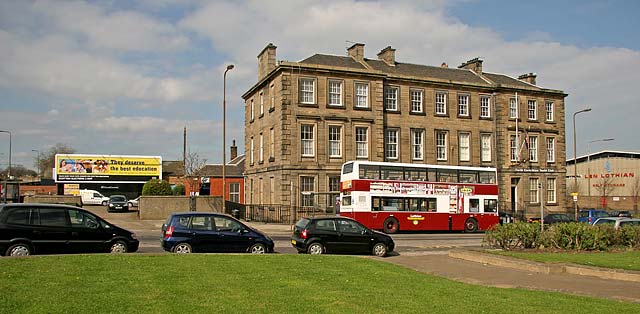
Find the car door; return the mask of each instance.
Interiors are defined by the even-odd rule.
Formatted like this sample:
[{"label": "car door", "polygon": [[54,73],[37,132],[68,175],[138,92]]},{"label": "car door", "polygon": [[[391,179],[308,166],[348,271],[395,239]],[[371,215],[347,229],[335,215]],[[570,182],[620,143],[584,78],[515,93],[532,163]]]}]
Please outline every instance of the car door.
[{"label": "car door", "polygon": [[69,219],[65,208],[59,207],[50,207],[42,206],[36,208],[38,211],[39,224],[33,226],[33,232],[34,236],[33,241],[35,251],[39,253],[69,253],[70,227]]},{"label": "car door", "polygon": [[191,222],[189,226],[189,230],[191,233],[191,244],[195,251],[200,252],[219,252],[219,242],[221,241],[219,233],[215,229],[212,215],[193,215],[191,218]]},{"label": "car door", "polygon": [[242,232],[246,229],[242,224],[235,220],[225,216],[215,216],[214,220],[216,230],[219,236],[219,240],[218,244],[221,251],[224,252],[245,252],[251,244],[253,240],[246,232]]},{"label": "car door", "polygon": [[337,222],[338,232],[341,239],[340,241],[344,251],[347,252],[357,253],[368,252],[370,244],[370,238],[364,227],[358,223],[352,220],[344,219],[339,219],[335,222]]},{"label": "car door", "polygon": [[343,244],[340,237],[336,226],[335,219],[320,219],[315,221],[314,230],[312,236],[320,238],[323,243],[327,252],[340,252],[344,250]]},{"label": "car door", "polygon": [[69,209],[68,211],[71,228],[71,237],[69,243],[70,251],[75,253],[96,252],[102,252],[106,251],[106,243],[111,239],[112,234],[106,232],[99,222],[99,219],[95,216],[87,212],[77,209]]}]

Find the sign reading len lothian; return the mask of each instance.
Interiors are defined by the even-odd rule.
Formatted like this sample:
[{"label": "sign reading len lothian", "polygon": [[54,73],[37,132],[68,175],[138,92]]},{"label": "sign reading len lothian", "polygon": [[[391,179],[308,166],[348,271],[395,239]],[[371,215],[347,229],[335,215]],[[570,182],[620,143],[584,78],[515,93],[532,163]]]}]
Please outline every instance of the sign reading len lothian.
[{"label": "sign reading len lothian", "polygon": [[151,179],[162,179],[162,161],[160,156],[130,156],[67,154],[56,154],[55,159],[55,182],[82,183],[82,182],[103,183],[144,183]]}]

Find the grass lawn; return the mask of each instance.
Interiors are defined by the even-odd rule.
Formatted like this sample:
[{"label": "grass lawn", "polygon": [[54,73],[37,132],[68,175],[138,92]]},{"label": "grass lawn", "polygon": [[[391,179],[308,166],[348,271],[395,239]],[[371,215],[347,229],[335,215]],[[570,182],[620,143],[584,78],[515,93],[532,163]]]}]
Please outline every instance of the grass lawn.
[{"label": "grass lawn", "polygon": [[0,313],[258,313],[537,313],[640,313],[640,304],[636,304],[547,292],[493,288],[465,284],[424,274],[395,265],[365,258],[342,256],[276,255],[129,255],[85,255],[20,258],[0,258]]},{"label": "grass lawn", "polygon": [[496,254],[504,255],[541,262],[557,262],[572,263],[590,266],[624,269],[627,270],[640,271],[640,251],[610,252],[525,252],[503,251],[497,251]]}]

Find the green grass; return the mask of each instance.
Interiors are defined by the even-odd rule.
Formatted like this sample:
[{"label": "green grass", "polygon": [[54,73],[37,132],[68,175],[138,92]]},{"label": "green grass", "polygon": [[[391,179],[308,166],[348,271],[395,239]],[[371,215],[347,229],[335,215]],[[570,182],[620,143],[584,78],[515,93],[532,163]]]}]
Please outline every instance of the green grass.
[{"label": "green grass", "polygon": [[258,313],[535,313],[640,313],[640,304],[629,303],[549,292],[494,288],[465,284],[421,273],[388,263],[358,257],[291,255],[94,255],[0,258],[0,313]]},{"label": "green grass", "polygon": [[622,269],[627,270],[640,271],[640,251],[610,252],[525,252],[503,251],[497,251],[493,253],[540,262],[558,262],[579,264],[583,265],[610,268]]}]

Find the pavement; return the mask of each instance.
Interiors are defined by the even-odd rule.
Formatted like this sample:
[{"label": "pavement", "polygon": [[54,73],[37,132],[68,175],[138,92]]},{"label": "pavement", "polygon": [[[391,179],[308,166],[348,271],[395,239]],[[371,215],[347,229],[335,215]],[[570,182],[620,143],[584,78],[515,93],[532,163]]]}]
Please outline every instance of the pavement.
[{"label": "pavement", "polygon": [[[471,284],[503,288],[521,288],[534,290],[551,291],[640,303],[640,272],[632,271],[613,270],[569,264],[551,264],[532,262],[514,258],[498,256],[479,249],[448,248],[406,252],[397,252],[386,258],[370,257],[378,260],[403,266],[421,272]],[[103,214],[102,217],[115,224],[137,233],[159,237],[163,220],[139,220],[133,212],[123,214]],[[290,236],[292,225],[270,224],[254,222],[243,222],[272,236]]]}]

